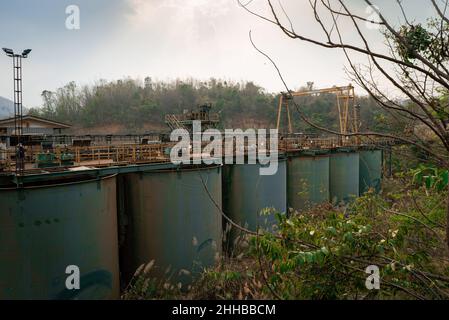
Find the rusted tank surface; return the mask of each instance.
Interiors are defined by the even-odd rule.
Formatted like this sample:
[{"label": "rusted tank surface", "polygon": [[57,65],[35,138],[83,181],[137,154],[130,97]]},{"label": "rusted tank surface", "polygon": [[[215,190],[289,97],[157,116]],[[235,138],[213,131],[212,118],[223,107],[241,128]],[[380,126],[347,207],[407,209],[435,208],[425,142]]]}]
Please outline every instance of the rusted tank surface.
[{"label": "rusted tank surface", "polygon": [[187,284],[205,267],[213,266],[221,254],[222,221],[221,210],[222,203],[221,172],[221,166],[211,166],[199,168],[187,168],[175,170],[164,170],[126,174],[125,179],[125,213],[127,222],[124,228],[125,239],[122,249],[121,264],[125,281],[130,281],[136,270],[143,264],[148,264],[153,260],[154,267],[149,271],[149,275],[160,279],[165,278],[177,283]]},{"label": "rusted tank surface", "polygon": [[309,209],[315,205],[324,203],[329,201],[329,155],[318,152],[305,152],[288,158],[287,173],[287,181],[288,207],[297,210],[305,210]]},{"label": "rusted tank surface", "polygon": [[359,154],[351,149],[341,149],[332,154],[330,160],[330,194],[331,200],[334,204],[347,203],[359,196]]},{"label": "rusted tank surface", "polygon": [[[25,186],[21,188],[0,189],[0,299],[118,299],[120,294],[119,289],[119,275],[116,206],[116,176],[110,176],[93,180],[73,181],[61,184],[54,181],[51,185],[45,185],[45,181],[32,186]],[[76,266],[79,271],[79,289],[67,290],[66,283],[77,286],[77,270],[68,266]]]},{"label": "rusted tank surface", "polygon": [[[272,175],[260,175],[261,164],[239,164],[225,165],[223,169],[223,211],[237,224],[253,231],[258,227],[270,232],[276,222],[275,212],[286,213],[286,190],[287,186],[286,179],[286,159],[279,159],[276,173]],[[233,243],[242,232],[235,227],[231,227],[229,223],[225,223],[227,250],[232,249]]]},{"label": "rusted tank surface", "polygon": [[376,192],[379,192],[381,188],[382,174],[382,150],[371,149],[373,150],[359,150],[360,159],[359,162],[359,186],[361,195],[371,189],[372,189]]}]

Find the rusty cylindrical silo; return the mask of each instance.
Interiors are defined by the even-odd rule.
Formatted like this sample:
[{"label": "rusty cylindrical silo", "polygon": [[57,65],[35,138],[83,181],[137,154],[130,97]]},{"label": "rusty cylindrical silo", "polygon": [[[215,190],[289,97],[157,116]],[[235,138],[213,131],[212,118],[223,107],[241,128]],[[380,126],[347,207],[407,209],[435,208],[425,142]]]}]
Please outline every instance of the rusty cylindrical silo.
[{"label": "rusty cylindrical silo", "polygon": [[351,149],[342,148],[331,154],[330,161],[330,194],[331,200],[334,204],[347,203],[359,196],[359,154]]},{"label": "rusty cylindrical silo", "polygon": [[[233,222],[254,232],[258,227],[270,232],[276,223],[275,213],[286,214],[286,197],[287,193],[286,172],[286,162],[285,158],[279,158],[276,172],[271,175],[261,175],[260,170],[262,166],[260,163],[254,164],[235,164],[225,165],[223,171],[223,210]],[[232,250],[236,237],[242,235],[243,232],[225,222],[226,228],[226,244],[227,250]]]},{"label": "rusty cylindrical silo", "polygon": [[221,255],[222,222],[221,209],[222,202],[221,187],[221,166],[207,166],[209,167],[171,169],[127,174],[124,179],[125,183],[124,191],[126,224],[124,228],[125,236],[124,244],[122,248],[122,264],[125,281],[129,281],[136,270],[141,265],[154,261],[154,267],[151,271],[151,276],[167,279],[184,284],[191,282],[192,278],[206,267],[213,266]]},{"label": "rusty cylindrical silo", "polygon": [[368,191],[371,187],[375,192],[380,192],[382,177],[382,150],[376,149],[368,149],[364,150],[362,149],[358,151],[360,156],[359,165],[359,186],[361,195]]},{"label": "rusty cylindrical silo", "polygon": [[[119,284],[116,197],[116,176],[109,176],[104,178],[81,180],[74,179],[70,182],[56,182],[42,181],[32,186],[25,185],[22,189],[8,188],[0,189],[0,299],[119,299]],[[76,266],[80,273],[80,289],[67,290],[66,280],[73,272],[66,273],[68,266]]]},{"label": "rusty cylindrical silo", "polygon": [[287,181],[288,207],[297,210],[305,210],[309,209],[315,205],[324,203],[329,201],[329,155],[321,151],[304,151],[299,154],[290,156],[287,163]]}]

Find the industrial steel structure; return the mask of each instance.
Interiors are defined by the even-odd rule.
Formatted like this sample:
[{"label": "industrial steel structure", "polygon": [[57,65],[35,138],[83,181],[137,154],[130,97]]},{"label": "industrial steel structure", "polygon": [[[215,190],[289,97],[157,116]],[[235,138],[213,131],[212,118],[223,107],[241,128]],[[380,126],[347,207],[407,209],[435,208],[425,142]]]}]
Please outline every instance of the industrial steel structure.
[{"label": "industrial steel structure", "polygon": [[294,92],[282,92],[280,95],[278,108],[276,129],[280,130],[282,112],[284,108],[287,115],[288,125],[288,133],[292,134],[294,132],[291,119],[289,104],[295,97],[310,96],[322,94],[335,94],[336,98],[336,106],[338,110],[339,130],[342,135],[349,133],[357,133],[360,125],[359,120],[358,109],[355,103],[354,87],[351,85],[340,87],[335,86],[331,88],[309,90]]},{"label": "industrial steel structure", "polygon": [[185,129],[192,132],[193,121],[200,121],[203,130],[211,128],[215,128],[219,122],[219,114],[210,112],[212,107],[210,103],[198,106],[197,111],[191,111],[185,110],[184,114],[167,114],[165,117],[165,122],[171,130],[180,129]]}]

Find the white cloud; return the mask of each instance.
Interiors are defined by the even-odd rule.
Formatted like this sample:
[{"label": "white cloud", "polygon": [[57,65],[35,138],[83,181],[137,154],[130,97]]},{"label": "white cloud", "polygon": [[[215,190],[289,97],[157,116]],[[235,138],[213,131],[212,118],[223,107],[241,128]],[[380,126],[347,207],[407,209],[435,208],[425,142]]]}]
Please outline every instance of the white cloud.
[{"label": "white cloud", "polygon": [[175,25],[190,25],[199,20],[207,20],[211,21],[224,16],[229,13],[231,6],[235,5],[235,0],[179,0],[127,0],[132,11],[128,15],[128,19],[135,28],[145,28],[153,24],[155,20],[163,23],[169,22]]}]

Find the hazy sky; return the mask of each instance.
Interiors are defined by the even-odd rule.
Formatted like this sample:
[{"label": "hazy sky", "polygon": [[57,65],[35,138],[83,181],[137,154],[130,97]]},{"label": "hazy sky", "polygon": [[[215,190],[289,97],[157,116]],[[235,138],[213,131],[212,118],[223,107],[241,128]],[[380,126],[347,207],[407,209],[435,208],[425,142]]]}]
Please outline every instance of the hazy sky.
[{"label": "hazy sky", "polygon": [[[24,105],[32,107],[41,105],[40,93],[44,90],[54,90],[72,80],[80,84],[91,84],[100,79],[113,80],[128,76],[140,79],[150,76],[154,79],[164,80],[191,77],[202,79],[213,77],[234,80],[251,80],[272,92],[285,90],[271,64],[251,46],[248,35],[250,29],[258,47],[267,53],[277,62],[290,86],[294,88],[313,80],[318,87],[328,87],[334,85],[346,85],[350,82],[343,70],[345,59],[340,51],[332,51],[316,47],[288,38],[276,27],[249,14],[238,5],[237,0],[31,0],[0,1],[0,47],[8,47],[19,51],[28,47],[34,49],[28,60],[24,60]],[[308,0],[282,0],[283,7],[289,12],[296,31],[323,39],[318,26],[314,21]],[[12,59],[2,54],[0,58],[0,95],[12,99]],[[421,20],[433,13],[431,6],[424,0],[404,0],[407,13],[412,17]],[[77,5],[80,10],[80,30],[70,30],[66,28],[66,8],[70,5]],[[399,11],[393,0],[374,1],[393,21],[398,21]],[[370,12],[362,0],[346,0],[360,15],[369,16]],[[261,13],[268,13],[266,0],[254,0],[249,7]],[[366,28],[367,37],[380,46],[383,42],[377,31]],[[348,41],[355,41],[356,34],[348,34]]]}]

